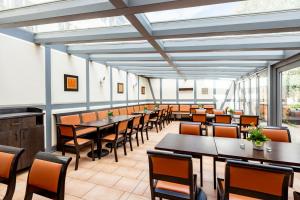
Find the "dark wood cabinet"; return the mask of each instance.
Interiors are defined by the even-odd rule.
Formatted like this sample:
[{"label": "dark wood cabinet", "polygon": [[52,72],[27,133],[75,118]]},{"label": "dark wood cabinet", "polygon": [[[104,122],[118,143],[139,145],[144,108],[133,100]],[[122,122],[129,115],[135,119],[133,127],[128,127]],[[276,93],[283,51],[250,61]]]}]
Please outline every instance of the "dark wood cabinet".
[{"label": "dark wood cabinet", "polygon": [[33,108],[19,108],[11,109],[5,108],[7,109],[0,109],[0,144],[5,145],[24,148],[25,150],[20,159],[18,166],[18,170],[24,169],[30,167],[31,164],[35,155],[39,151],[44,151],[44,133],[43,114],[41,109]]}]

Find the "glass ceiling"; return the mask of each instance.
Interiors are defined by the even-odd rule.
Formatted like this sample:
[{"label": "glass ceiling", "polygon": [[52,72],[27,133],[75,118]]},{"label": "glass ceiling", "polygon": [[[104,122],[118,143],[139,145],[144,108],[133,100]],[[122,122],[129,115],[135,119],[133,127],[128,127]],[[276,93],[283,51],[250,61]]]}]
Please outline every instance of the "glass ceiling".
[{"label": "glass ceiling", "polygon": [[193,7],[181,9],[177,9],[162,11],[145,13],[145,14],[151,23],[169,21],[183,20],[201,18],[213,17],[233,15],[240,14],[246,14],[262,12],[274,11],[300,8],[300,0],[246,0],[248,1],[243,1],[227,3],[204,6]]},{"label": "glass ceiling", "polygon": [[73,21],[58,23],[40,25],[28,27],[22,27],[28,30],[37,33],[45,32],[60,31],[71,30],[82,29],[93,28],[104,27],[117,26],[128,25],[130,24],[128,20],[123,16],[115,16],[117,17],[98,18],[94,19],[82,20]]},{"label": "glass ceiling", "polygon": [[0,11],[3,10],[11,9],[16,8],[28,6],[33,5],[46,3],[51,2],[60,1],[62,0],[0,0]]}]

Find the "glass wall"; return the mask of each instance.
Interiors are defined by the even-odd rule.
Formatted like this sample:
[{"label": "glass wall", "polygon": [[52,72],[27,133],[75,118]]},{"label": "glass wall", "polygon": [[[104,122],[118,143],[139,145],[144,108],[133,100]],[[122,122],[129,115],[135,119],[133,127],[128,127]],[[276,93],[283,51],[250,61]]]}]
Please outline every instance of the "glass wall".
[{"label": "glass wall", "polygon": [[250,78],[249,80],[248,78],[244,80],[245,84],[245,110],[244,108],[245,113],[250,114],[251,105],[250,100],[251,102],[250,91]]},{"label": "glass wall", "polygon": [[253,78],[252,76],[250,80],[251,82],[251,91],[250,98],[251,96],[250,103],[251,107],[250,108],[250,114],[255,115],[257,115],[257,76],[253,76]]},{"label": "glass wall", "polygon": [[259,74],[259,109],[259,115],[261,120],[263,121],[267,121],[268,117],[268,75],[267,71],[265,71]]},{"label": "glass wall", "polygon": [[[291,132],[291,133],[295,132],[299,132],[300,128],[300,67],[295,68],[281,73],[282,77],[281,75],[282,81],[281,93],[282,101],[282,122],[284,126],[288,126]],[[294,139],[295,140],[300,141],[299,139],[295,138],[298,134],[292,134],[292,140]]]}]

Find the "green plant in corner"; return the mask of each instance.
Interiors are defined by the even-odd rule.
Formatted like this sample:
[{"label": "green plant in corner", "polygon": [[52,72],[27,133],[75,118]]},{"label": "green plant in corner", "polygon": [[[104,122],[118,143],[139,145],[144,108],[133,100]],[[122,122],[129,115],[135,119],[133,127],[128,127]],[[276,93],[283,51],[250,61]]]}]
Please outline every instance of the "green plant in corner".
[{"label": "green plant in corner", "polygon": [[199,109],[200,108],[203,108],[203,105],[202,104],[198,104]]},{"label": "green plant in corner", "polygon": [[260,127],[256,127],[253,125],[251,125],[251,126],[248,133],[249,134],[247,138],[248,141],[252,141],[253,145],[255,145],[256,148],[254,149],[258,149],[262,150],[261,149],[264,145],[265,142],[269,141],[269,137],[268,139],[262,132],[262,128]]},{"label": "green plant in corner", "polygon": [[112,117],[113,116],[113,112],[111,111],[108,112],[108,117]]},{"label": "green plant in corner", "polygon": [[235,111],[231,108],[229,108],[228,111],[231,115],[233,115]]},{"label": "green plant in corner", "polygon": [[147,106],[144,106],[144,110],[146,113],[147,109]]}]

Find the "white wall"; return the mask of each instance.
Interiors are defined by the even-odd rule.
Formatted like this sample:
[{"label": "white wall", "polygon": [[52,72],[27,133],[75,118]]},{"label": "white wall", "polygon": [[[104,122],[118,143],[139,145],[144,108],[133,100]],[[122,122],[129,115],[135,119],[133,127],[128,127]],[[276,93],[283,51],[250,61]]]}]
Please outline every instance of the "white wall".
[{"label": "white wall", "polygon": [[128,100],[138,100],[138,76],[134,75],[136,74],[128,73]]},{"label": "white wall", "polygon": [[[90,62],[90,102],[97,102],[110,101],[110,71],[109,67],[106,66],[95,62]],[[100,81],[101,79],[101,83],[100,85]]]},{"label": "white wall", "polygon": [[[121,70],[119,70],[115,68],[113,68],[112,71],[113,87],[113,101],[125,101],[126,99],[126,72]],[[117,83],[123,83],[124,87],[124,92],[122,93],[118,93],[117,90]]]},{"label": "white wall", "polygon": [[[140,86],[139,97],[140,101],[145,100],[153,99],[152,96],[149,84],[147,79],[143,77],[139,77]],[[145,87],[145,94],[142,94],[141,92],[141,88],[144,87]]]},{"label": "white wall", "polygon": [[0,106],[32,105],[36,104],[39,105],[45,105],[45,69],[44,48],[40,46],[25,41],[1,34],[0,35],[0,89],[1,93],[0,102]]},{"label": "white wall", "polygon": [[178,87],[181,88],[193,88],[193,90],[189,91],[181,91],[179,92],[178,90],[179,94],[179,100],[190,99],[194,99],[194,80],[179,80],[178,83]]},{"label": "white wall", "polygon": [[153,91],[155,99],[159,99],[161,98],[160,95],[160,79],[151,78],[150,81],[150,82],[152,86]]},{"label": "white wall", "polygon": [[[51,62],[52,84],[51,88],[52,88],[52,104],[75,103],[81,103],[86,102],[86,63],[85,59],[84,59],[71,55],[55,50],[51,50]],[[68,91],[64,91],[64,74],[75,75],[79,76],[79,92]]]},{"label": "white wall", "polygon": [[165,99],[176,99],[176,79],[163,79],[162,82],[162,97],[163,101]]},{"label": "white wall", "polygon": [[[214,95],[213,97],[213,84],[214,86],[213,80],[198,80],[196,81],[197,87],[197,99],[213,99]],[[208,88],[208,94],[202,94],[202,88]]]}]

